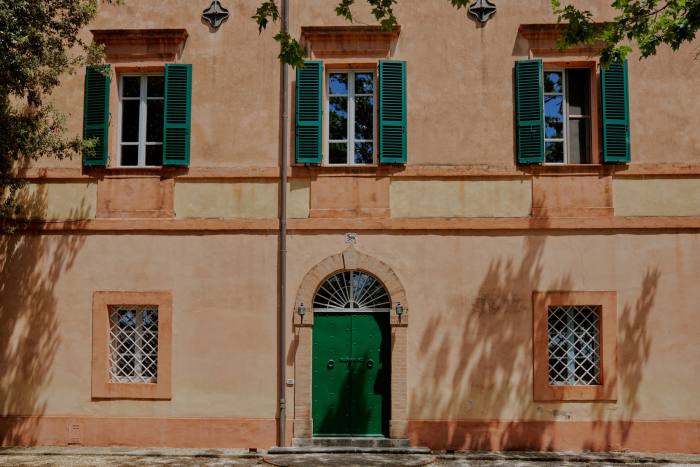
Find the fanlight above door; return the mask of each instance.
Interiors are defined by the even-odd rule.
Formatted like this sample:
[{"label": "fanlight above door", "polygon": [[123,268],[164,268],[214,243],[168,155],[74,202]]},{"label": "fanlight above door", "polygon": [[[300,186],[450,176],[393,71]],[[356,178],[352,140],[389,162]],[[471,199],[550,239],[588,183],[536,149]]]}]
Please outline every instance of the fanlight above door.
[{"label": "fanlight above door", "polygon": [[388,293],[380,281],[370,274],[360,271],[343,271],[332,276],[325,281],[318,290],[314,299],[314,309],[325,311],[390,311],[391,301]]}]

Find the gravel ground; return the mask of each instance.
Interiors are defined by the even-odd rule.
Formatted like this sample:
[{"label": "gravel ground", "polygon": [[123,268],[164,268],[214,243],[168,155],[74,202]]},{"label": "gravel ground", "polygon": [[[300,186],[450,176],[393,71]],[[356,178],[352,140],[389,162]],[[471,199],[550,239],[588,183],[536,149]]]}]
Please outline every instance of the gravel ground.
[{"label": "gravel ground", "polygon": [[479,467],[494,466],[527,467],[542,466],[547,467],[595,465],[604,466],[686,466],[700,463],[700,456],[674,455],[608,454],[591,454],[523,453],[491,454],[457,453],[453,455],[341,454],[310,454],[265,456],[240,450],[218,450],[134,449],[106,448],[102,449],[78,448],[32,448],[26,449],[0,449],[0,466],[64,466],[68,467],[147,466],[260,466],[272,465],[295,467],[305,466],[352,467],[417,466],[452,467]]}]

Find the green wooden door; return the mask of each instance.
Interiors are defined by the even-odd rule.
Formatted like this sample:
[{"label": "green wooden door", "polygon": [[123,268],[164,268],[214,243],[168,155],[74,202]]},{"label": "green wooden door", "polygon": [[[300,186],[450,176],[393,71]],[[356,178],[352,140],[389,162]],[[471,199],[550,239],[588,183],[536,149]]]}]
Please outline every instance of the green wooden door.
[{"label": "green wooden door", "polygon": [[317,312],[314,317],[313,346],[313,399],[312,416],[315,436],[387,436],[390,410],[390,330],[388,313],[337,312],[325,313]]}]

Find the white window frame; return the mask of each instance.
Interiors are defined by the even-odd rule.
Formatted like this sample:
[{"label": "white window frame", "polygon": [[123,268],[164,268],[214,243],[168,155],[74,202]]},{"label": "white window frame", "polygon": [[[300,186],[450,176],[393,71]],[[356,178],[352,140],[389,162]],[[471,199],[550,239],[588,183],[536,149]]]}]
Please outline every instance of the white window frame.
[{"label": "white window frame", "polygon": [[[588,155],[589,161],[585,164],[590,164],[593,158],[592,151],[591,133],[592,118],[591,114],[585,115],[569,114],[568,95],[568,75],[567,71],[571,69],[585,69],[583,68],[570,67],[568,68],[543,68],[543,95],[542,104],[543,118],[545,118],[545,96],[562,96],[563,116],[563,120],[562,138],[546,138],[546,122],[544,139],[545,145],[545,158],[544,163],[547,165],[566,165],[571,164],[569,146],[570,142],[569,133],[569,119],[576,119],[583,120],[587,119],[589,123],[587,139]],[[544,91],[544,75],[549,72],[557,72],[561,73],[562,79],[562,90],[560,93]],[[546,162],[546,146],[547,142],[563,142],[563,162]],[[593,93],[589,92],[589,100],[588,105],[591,110],[594,104],[591,101]],[[590,91],[591,81],[595,78],[589,74],[589,81],[588,86]]]},{"label": "white window frame", "polygon": [[[352,166],[371,166],[377,164],[378,157],[378,103],[377,99],[378,75],[375,69],[342,69],[327,69],[325,74],[324,87],[324,155],[323,157],[324,165],[335,167]],[[329,87],[330,75],[343,73],[348,75],[348,116],[347,141],[343,140],[330,140],[330,98],[331,96]],[[371,73],[373,76],[373,92],[371,95],[373,99],[373,140],[355,140],[355,97],[369,97],[371,94],[355,94],[355,83],[354,74]],[[355,143],[361,143],[370,141],[373,145],[372,163],[354,163],[354,149]],[[330,143],[343,143],[347,142],[346,164],[330,163]]]},{"label": "white window frame", "polygon": [[[119,146],[119,167],[129,168],[160,167],[163,165],[146,165],[146,146],[157,145],[163,146],[163,141],[159,142],[150,142],[146,141],[147,133],[147,104],[148,100],[163,100],[165,106],[165,95],[162,97],[147,97],[147,81],[148,77],[155,77],[164,76],[164,73],[145,73],[143,74],[124,74],[120,75],[119,84],[119,108],[118,129],[117,127]],[[139,138],[137,143],[129,142],[122,142],[123,108],[123,102],[126,100],[140,101],[139,116]],[[124,79],[128,77],[136,77],[140,78],[140,93],[138,98],[134,97],[125,97],[123,91]],[[122,146],[138,146],[138,162],[136,166],[130,165],[126,166],[122,164]]]}]

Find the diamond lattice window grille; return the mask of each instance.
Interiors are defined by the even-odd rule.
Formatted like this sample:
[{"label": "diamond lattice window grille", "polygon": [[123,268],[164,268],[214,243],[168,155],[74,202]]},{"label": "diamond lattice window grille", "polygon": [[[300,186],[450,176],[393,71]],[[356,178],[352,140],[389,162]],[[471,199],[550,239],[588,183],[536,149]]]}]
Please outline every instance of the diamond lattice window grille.
[{"label": "diamond lattice window grille", "polygon": [[584,305],[586,306],[548,306],[548,339],[549,385],[595,385],[600,384],[600,343],[599,336],[600,306]]},{"label": "diamond lattice window grille", "polygon": [[109,347],[110,363],[110,381],[120,383],[157,383],[158,331],[158,308],[151,306],[115,306],[110,308],[110,343]]},{"label": "diamond lattice window grille", "polygon": [[391,307],[390,297],[383,285],[378,279],[362,271],[343,271],[332,276],[323,283],[316,293],[314,300],[314,308],[326,311],[341,311],[345,310],[366,311],[389,311]]}]

